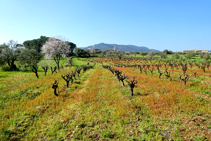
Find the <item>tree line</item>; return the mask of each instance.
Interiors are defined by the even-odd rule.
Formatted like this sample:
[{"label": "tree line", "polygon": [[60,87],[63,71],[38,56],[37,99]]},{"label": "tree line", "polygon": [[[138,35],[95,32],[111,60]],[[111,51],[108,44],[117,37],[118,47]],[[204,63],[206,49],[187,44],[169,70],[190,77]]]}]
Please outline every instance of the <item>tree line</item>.
[{"label": "tree line", "polygon": [[[31,40],[24,41],[23,44],[19,44],[11,39],[8,43],[4,43],[0,45],[0,65],[8,64],[10,70],[18,70],[18,68],[14,62],[19,61],[20,65],[24,67],[25,68],[29,67],[33,70],[38,67],[37,66],[38,62],[45,56],[45,58],[52,58],[55,62],[57,65],[58,70],[60,68],[60,60],[64,57],[68,57],[74,55],[78,57],[89,56],[92,54],[97,54],[102,56],[103,57],[111,58],[116,57],[120,59],[122,59],[126,54],[129,58],[130,56],[139,54],[144,57],[147,56],[152,59],[155,55],[157,55],[161,57],[159,58],[166,59],[168,54],[172,54],[173,59],[178,59],[181,57],[179,52],[175,53],[171,51],[166,49],[164,51],[157,53],[159,52],[129,52],[119,51],[109,50],[103,51],[97,50],[93,48],[89,50],[85,50],[81,48],[77,48],[75,44],[64,39],[60,37],[53,38],[53,37],[40,36],[40,38]],[[197,55],[199,55],[202,59],[206,60],[206,61],[210,59],[210,54],[206,53],[199,53],[201,54],[193,53],[186,53],[184,54],[185,58],[190,59]]]},{"label": "tree line", "polygon": [[74,48],[76,48],[76,46],[74,43],[67,41],[60,37],[55,38],[51,37],[48,37],[42,36],[38,39],[36,39],[25,41],[22,46],[22,44],[18,44],[16,41],[12,40],[11,39],[8,43],[4,43],[0,45],[0,64],[1,66],[5,64],[7,64],[8,65],[10,70],[14,70],[12,71],[18,70],[18,68],[15,62],[17,62],[18,61],[21,66],[25,68],[30,67],[33,72],[37,72],[38,66],[39,61],[43,58],[52,58],[55,62],[57,65],[58,70],[60,68],[59,64],[62,57],[67,57],[72,55],[73,53]]}]

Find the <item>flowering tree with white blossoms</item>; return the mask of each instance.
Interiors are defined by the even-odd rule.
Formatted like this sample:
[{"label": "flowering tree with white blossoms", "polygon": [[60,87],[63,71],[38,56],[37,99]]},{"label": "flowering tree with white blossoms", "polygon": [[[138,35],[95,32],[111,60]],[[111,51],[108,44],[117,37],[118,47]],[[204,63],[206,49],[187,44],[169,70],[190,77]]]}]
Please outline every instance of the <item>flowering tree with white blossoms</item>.
[{"label": "flowering tree with white blossoms", "polygon": [[63,40],[65,39],[59,38],[54,38],[52,37],[48,39],[42,47],[41,49],[43,54],[44,53],[46,58],[53,58],[57,65],[57,66],[59,70],[59,63],[62,57],[66,57],[66,56],[69,52],[70,45],[68,45],[68,41]]}]

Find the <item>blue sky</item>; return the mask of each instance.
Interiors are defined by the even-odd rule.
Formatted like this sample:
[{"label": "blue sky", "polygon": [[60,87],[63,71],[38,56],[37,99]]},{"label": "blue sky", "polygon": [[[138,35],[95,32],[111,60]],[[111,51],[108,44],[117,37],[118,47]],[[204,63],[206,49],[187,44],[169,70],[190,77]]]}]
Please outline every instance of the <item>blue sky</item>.
[{"label": "blue sky", "polygon": [[161,50],[168,49],[174,51],[181,51],[187,49],[211,49],[211,0],[0,0],[0,44],[7,42],[12,39],[21,43],[27,40],[39,38],[41,35],[50,37],[55,36],[62,36],[74,43],[79,47],[85,47],[91,45],[97,44],[102,42],[107,43],[111,43],[129,45],[145,46],[149,48]]}]

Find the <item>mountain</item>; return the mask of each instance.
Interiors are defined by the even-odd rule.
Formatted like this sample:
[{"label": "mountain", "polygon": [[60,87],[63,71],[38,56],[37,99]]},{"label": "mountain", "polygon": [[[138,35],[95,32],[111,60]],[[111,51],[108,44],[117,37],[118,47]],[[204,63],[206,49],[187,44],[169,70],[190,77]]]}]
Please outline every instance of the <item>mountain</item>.
[{"label": "mountain", "polygon": [[[159,50],[151,49],[150,49],[146,47],[141,46],[139,47],[140,46],[130,45],[121,45],[113,44],[99,43],[100,44],[96,44],[94,45],[95,49],[100,49],[101,51],[105,51],[107,49],[113,49],[114,47],[115,46],[116,46],[116,50],[119,50],[127,52],[149,52],[151,51],[160,52]],[[90,46],[86,47],[82,47],[80,48],[86,49],[90,49],[94,46]]]}]

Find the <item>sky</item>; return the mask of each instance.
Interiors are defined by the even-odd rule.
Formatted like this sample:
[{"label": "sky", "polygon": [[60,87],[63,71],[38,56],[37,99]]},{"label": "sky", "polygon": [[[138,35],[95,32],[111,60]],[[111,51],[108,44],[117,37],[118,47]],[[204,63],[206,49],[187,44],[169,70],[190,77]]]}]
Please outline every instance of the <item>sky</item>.
[{"label": "sky", "polygon": [[69,41],[75,43],[79,47],[85,47],[100,43],[106,43],[128,45],[144,46],[153,49],[157,49],[161,51],[165,49],[176,51],[195,49],[207,49],[211,50],[211,0],[0,0],[0,44],[5,43],[12,39],[21,43],[25,41],[39,38],[41,35],[49,37],[62,36]]}]

